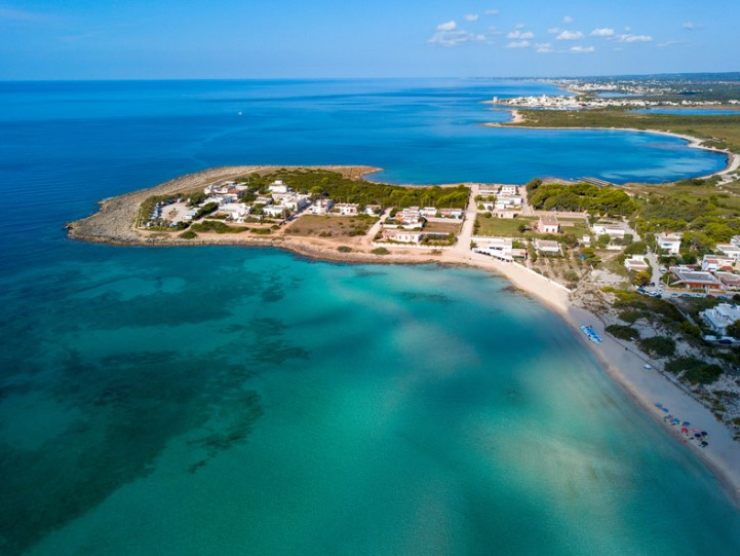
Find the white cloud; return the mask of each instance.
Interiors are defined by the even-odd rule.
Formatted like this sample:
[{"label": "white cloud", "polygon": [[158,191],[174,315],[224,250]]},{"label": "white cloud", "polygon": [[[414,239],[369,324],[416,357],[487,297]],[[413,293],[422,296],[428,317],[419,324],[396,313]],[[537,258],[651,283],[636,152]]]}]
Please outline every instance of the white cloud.
[{"label": "white cloud", "polygon": [[525,26],[525,24],[521,23],[519,23],[515,25],[515,29],[523,29]]},{"label": "white cloud", "polygon": [[592,46],[588,46],[586,47],[579,45],[570,48],[569,51],[572,53],[580,54],[593,53],[596,49]]},{"label": "white cloud", "polygon": [[465,20],[472,22],[476,21],[479,19],[479,15],[477,14],[467,14],[464,16]]},{"label": "white cloud", "polygon": [[519,30],[515,30],[508,33],[506,38],[513,39],[531,39],[534,37],[534,33],[528,31],[524,32]]},{"label": "white cloud", "polygon": [[664,48],[672,46],[677,45],[685,44],[684,41],[670,40],[663,42],[657,44],[656,46],[659,48]]},{"label": "white cloud", "polygon": [[530,46],[530,42],[526,40],[522,40],[520,41],[513,41],[509,42],[506,46],[506,48],[514,49],[523,48],[527,48]]},{"label": "white cloud", "polygon": [[610,28],[595,28],[590,34],[591,36],[602,37],[610,37],[614,36],[615,32],[614,29]]},{"label": "white cloud", "polygon": [[483,12],[487,15],[491,16],[495,16],[499,14],[499,10],[497,9],[488,9]]},{"label": "white cloud", "polygon": [[682,26],[684,30],[692,31],[698,28],[698,26],[692,21],[685,21]]},{"label": "white cloud", "polygon": [[573,17],[567,15],[563,17],[563,22],[567,24],[569,24],[573,22]]},{"label": "white cloud", "polygon": [[468,43],[483,42],[486,40],[486,35],[479,33],[473,33],[459,28],[454,20],[437,25],[437,30],[428,41],[431,44],[446,47],[453,47]]},{"label": "white cloud", "polygon": [[452,21],[445,22],[438,25],[437,28],[438,31],[449,31],[453,30],[457,28],[457,24],[454,20],[450,20]]},{"label": "white cloud", "polygon": [[551,53],[554,51],[551,44],[549,43],[537,43],[535,44],[536,52],[539,53]]},{"label": "white cloud", "polygon": [[618,38],[619,42],[631,43],[642,42],[650,42],[653,40],[653,36],[648,35],[621,34]]},{"label": "white cloud", "polygon": [[564,30],[555,38],[558,40],[577,40],[583,38],[583,33],[579,31],[572,31]]},{"label": "white cloud", "polygon": [[552,34],[557,34],[561,32],[561,29],[557,27],[552,27],[547,30],[547,33]]}]

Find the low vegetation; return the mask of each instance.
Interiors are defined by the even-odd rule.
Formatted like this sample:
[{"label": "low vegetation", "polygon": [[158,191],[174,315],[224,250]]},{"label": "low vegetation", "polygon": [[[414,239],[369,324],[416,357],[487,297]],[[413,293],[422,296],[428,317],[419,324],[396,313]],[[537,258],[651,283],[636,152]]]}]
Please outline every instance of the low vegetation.
[{"label": "low vegetation", "polygon": [[653,337],[640,339],[638,343],[641,349],[653,357],[659,358],[672,356],[675,352],[675,347],[676,347],[674,339],[666,336],[655,336]]},{"label": "low vegetation", "polygon": [[638,330],[630,326],[620,325],[614,324],[606,327],[606,331],[616,338],[623,340],[629,341],[633,341],[641,337]]},{"label": "low vegetation", "polygon": [[665,370],[674,374],[694,385],[700,384],[705,385],[714,383],[722,375],[722,368],[715,364],[709,364],[693,357],[680,357],[670,360],[665,366]]},{"label": "low vegetation", "polygon": [[413,206],[427,206],[457,208],[465,208],[469,195],[469,188],[461,185],[457,187],[405,187],[352,179],[343,176],[339,173],[320,169],[285,169],[263,175],[251,174],[239,179],[251,187],[265,192],[269,184],[278,179],[282,180],[298,192],[328,197],[337,202],[349,202],[364,205],[376,204],[386,208],[391,206],[402,208]]}]

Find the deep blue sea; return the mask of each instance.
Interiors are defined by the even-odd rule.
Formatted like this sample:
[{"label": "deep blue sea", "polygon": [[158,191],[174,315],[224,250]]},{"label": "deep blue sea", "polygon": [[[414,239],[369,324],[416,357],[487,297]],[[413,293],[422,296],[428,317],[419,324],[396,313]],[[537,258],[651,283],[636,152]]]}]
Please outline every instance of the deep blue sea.
[{"label": "deep blue sea", "polygon": [[619,389],[559,318],[500,279],[478,271],[424,266],[340,265],[309,261],[275,250],[232,248],[145,249],[90,245],[66,240],[63,224],[92,212],[100,199],[213,165],[258,163],[367,164],[385,168],[378,178],[407,183],[440,183],[467,180],[522,182],[539,175],[653,181],[710,173],[725,164],[722,156],[688,148],[682,140],[643,133],[490,129],[479,124],[510,117],[480,102],[489,98],[553,92],[540,83],[475,80],[232,81],[57,83],[0,83],[0,188],[3,198],[0,226],[0,307],[0,554],[71,555],[519,554],[578,555],[610,554],[693,555],[736,554],[740,549],[740,515],[703,464],[662,430]]}]

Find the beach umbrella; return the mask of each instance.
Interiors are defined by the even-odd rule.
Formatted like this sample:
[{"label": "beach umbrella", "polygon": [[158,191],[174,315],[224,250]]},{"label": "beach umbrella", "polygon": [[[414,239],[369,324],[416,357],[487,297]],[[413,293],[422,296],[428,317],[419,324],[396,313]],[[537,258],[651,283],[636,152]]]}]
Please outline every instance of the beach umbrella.
[{"label": "beach umbrella", "polygon": [[662,408],[662,403],[659,402],[654,404],[656,408]]},{"label": "beach umbrella", "polygon": [[682,425],[687,427],[690,426],[690,422],[686,421],[685,420],[682,424]]},{"label": "beach umbrella", "polygon": [[662,410],[666,413],[670,412],[669,411],[668,408],[663,407]]}]

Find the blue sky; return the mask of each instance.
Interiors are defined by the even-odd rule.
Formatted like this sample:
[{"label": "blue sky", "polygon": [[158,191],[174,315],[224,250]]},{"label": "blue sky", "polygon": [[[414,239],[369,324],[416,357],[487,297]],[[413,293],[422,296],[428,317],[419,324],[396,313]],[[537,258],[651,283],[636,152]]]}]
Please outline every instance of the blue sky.
[{"label": "blue sky", "polygon": [[117,1],[95,0],[0,0],[0,79],[249,78],[280,77],[515,76],[582,75],[632,73],[740,71],[740,10],[736,1],[656,0],[628,0],[607,2],[540,0],[527,1],[433,0],[406,2],[399,0],[249,0],[245,1],[135,0]]}]

